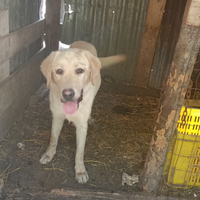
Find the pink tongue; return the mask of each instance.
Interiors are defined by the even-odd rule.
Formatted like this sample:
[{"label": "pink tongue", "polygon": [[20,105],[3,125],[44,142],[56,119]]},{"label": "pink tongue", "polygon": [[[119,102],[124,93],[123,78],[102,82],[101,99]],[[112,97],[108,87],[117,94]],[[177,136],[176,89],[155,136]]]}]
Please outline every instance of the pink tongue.
[{"label": "pink tongue", "polygon": [[63,108],[65,113],[69,115],[70,115],[77,111],[78,108],[77,103],[78,102],[66,102],[65,104],[64,102],[64,107]]}]

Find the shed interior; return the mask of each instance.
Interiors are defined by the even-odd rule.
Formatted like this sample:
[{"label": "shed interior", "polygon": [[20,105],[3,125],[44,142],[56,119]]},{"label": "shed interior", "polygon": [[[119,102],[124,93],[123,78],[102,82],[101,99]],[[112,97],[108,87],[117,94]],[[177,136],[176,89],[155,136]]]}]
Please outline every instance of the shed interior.
[{"label": "shed interior", "polygon": [[[184,0],[167,0],[159,1],[151,0],[133,1],[119,0],[83,0],[65,0],[61,1],[45,0],[25,1],[16,0],[0,1],[0,27],[5,27],[0,30],[0,47],[6,48],[0,52],[0,93],[1,97],[0,106],[0,192],[2,199],[96,199],[137,199],[146,198],[157,199],[157,196],[170,196],[186,198],[195,195],[200,196],[199,187],[187,190],[170,188],[166,183],[165,177],[160,178],[158,187],[152,192],[147,194],[139,186],[137,182],[131,185],[123,184],[123,174],[134,175],[140,175],[143,168],[152,138],[152,134],[159,111],[158,106],[168,75],[176,46],[180,33],[182,21],[186,5],[190,1]],[[40,71],[40,64],[49,53],[58,49],[58,42],[68,45],[77,40],[83,40],[91,43],[95,46],[100,57],[108,56],[116,54],[127,54],[126,62],[102,71],[102,85],[95,99],[92,110],[92,122],[89,126],[85,152],[85,164],[90,178],[86,184],[82,185],[75,180],[74,161],[76,146],[75,128],[72,123],[66,121],[60,135],[56,154],[51,162],[46,165],[40,165],[39,159],[48,146],[50,137],[52,116],[49,106],[48,90],[45,85],[45,81]],[[193,82],[191,98],[195,98],[199,85],[199,58],[198,56],[191,78]],[[151,10],[155,6],[158,16],[153,15]],[[148,42],[150,35],[154,39]],[[145,48],[149,44],[153,48]],[[46,15],[43,11],[46,6]]]}]

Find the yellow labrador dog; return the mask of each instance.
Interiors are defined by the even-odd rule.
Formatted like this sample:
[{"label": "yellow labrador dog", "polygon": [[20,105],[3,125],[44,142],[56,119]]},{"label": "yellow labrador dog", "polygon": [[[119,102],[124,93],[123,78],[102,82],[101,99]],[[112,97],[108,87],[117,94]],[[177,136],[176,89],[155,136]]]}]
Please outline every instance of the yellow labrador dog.
[{"label": "yellow labrador dog", "polygon": [[89,178],[84,165],[84,151],[87,132],[88,124],[88,119],[90,118],[91,110],[94,98],[100,86],[101,82],[100,71],[101,67],[107,67],[125,60],[125,56],[119,55],[103,58],[98,58],[96,50],[94,46],[86,42],[78,41],[71,44],[69,49],[53,52],[45,59],[41,65],[41,70],[47,81],[47,85],[50,86],[50,108],[53,116],[51,137],[49,146],[46,151],[42,156],[40,160],[40,164],[45,164],[51,161],[56,152],[56,149],[59,135],[63,125],[64,120],[66,119],[71,122],[73,122],[76,128],[77,147],[75,159],[75,172],[76,180],[80,183],[86,183]]}]

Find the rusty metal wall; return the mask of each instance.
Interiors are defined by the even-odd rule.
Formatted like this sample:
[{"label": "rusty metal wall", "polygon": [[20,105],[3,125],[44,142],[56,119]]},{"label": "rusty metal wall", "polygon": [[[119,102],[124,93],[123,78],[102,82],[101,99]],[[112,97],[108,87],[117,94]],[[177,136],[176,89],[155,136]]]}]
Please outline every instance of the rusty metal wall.
[{"label": "rusty metal wall", "polygon": [[61,40],[63,43],[70,44],[75,41],[80,40],[86,41],[92,43],[97,49],[99,56],[107,56],[119,53],[126,53],[129,57],[126,63],[115,67],[104,70],[102,74],[110,77],[117,82],[128,84],[132,84],[140,47],[145,23],[149,0],[78,0],[65,0],[65,8],[67,12],[65,15],[64,21],[61,30]]},{"label": "rusty metal wall", "polygon": [[[24,27],[39,20],[39,13],[40,1],[42,0],[0,0],[0,10],[9,10],[9,32],[12,32],[19,29]],[[41,39],[35,42],[17,54],[12,58],[10,60],[10,73],[12,73],[38,51],[41,47]]]},{"label": "rusty metal wall", "polygon": [[159,37],[153,62],[150,76],[149,81],[149,87],[158,88],[162,88],[163,84],[165,84],[169,71],[173,56],[176,45],[178,38],[182,21],[182,18],[187,0],[168,0],[166,4],[165,12],[163,18],[161,28],[159,35]]}]

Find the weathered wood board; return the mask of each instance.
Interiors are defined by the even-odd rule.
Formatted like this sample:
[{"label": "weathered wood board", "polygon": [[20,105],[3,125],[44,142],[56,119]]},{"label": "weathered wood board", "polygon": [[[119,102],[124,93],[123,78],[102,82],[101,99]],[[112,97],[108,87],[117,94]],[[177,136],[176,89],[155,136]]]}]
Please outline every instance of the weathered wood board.
[{"label": "weathered wood board", "polygon": [[[7,34],[9,34],[9,11],[7,10],[4,10],[0,11],[0,37],[5,36]],[[2,64],[0,66],[0,82],[1,82],[5,79],[10,75],[10,63],[8,59],[7,61],[6,61]]]},{"label": "weathered wood board", "polygon": [[0,38],[0,49],[3,49],[0,54],[0,64],[4,63],[6,61],[10,58],[14,56],[16,53],[25,48],[32,43],[38,39],[43,35],[45,26],[45,20],[41,20],[25,27],[14,32],[4,36]]},{"label": "weathered wood board", "polygon": [[1,26],[0,31],[0,37],[4,36],[9,33],[9,11],[7,10],[4,10],[0,11],[0,28]]},{"label": "weathered wood board", "polygon": [[188,25],[196,26],[200,26],[200,0],[190,0],[190,7],[187,14],[186,23]]},{"label": "weathered wood board", "polygon": [[39,87],[41,85],[43,78],[42,79],[42,74],[40,71],[40,65],[42,61],[44,58],[44,49],[41,49],[39,52],[30,59],[22,66],[11,75],[5,80],[4,81],[0,83],[0,94],[1,98],[0,105],[0,140],[2,140],[4,136],[10,129],[13,124],[27,105],[30,98]]},{"label": "weathered wood board", "polygon": [[100,191],[97,189],[92,189],[88,190],[84,189],[85,190],[78,188],[80,189],[73,188],[75,189],[69,188],[64,188],[62,189],[52,189],[51,192],[43,192],[33,193],[33,195],[39,199],[43,196],[46,197],[50,197],[48,198],[55,197],[52,199],[62,200],[60,199],[70,200],[74,199],[75,200],[121,200],[169,200],[187,200],[187,198],[172,197],[166,196],[159,196],[148,193],[142,192],[124,192],[120,191],[118,192]]}]

